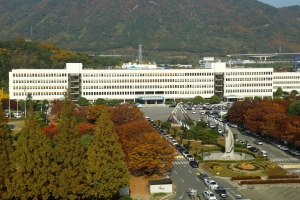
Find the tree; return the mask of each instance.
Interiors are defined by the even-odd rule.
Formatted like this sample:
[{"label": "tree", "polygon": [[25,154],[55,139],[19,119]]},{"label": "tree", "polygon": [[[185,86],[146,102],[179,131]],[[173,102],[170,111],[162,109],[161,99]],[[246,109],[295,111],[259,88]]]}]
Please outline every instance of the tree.
[{"label": "tree", "polygon": [[109,107],[107,105],[99,104],[100,105],[96,105],[88,107],[86,114],[87,115],[87,119],[90,123],[94,124],[98,118],[99,118],[101,114],[104,109],[108,109]]},{"label": "tree", "polygon": [[[86,153],[86,157],[85,168],[86,172],[87,182],[91,189],[87,193],[88,195],[99,194],[100,198],[109,199],[121,189],[129,185],[129,181],[130,175],[127,169],[126,165],[124,161],[125,155],[122,149],[121,145],[118,141],[118,137],[113,123],[110,119],[110,113],[108,109],[104,109],[102,113],[97,121],[97,130],[94,134],[90,144]],[[95,187],[95,181],[99,182]]]},{"label": "tree", "polygon": [[204,102],[204,101],[203,97],[199,96],[195,96],[197,97],[194,97],[193,102],[193,104],[203,104]]},{"label": "tree", "polygon": [[206,128],[207,128],[207,123],[205,121],[201,120],[202,121],[198,121],[196,125],[197,127]]},{"label": "tree", "polygon": [[44,134],[45,133],[48,138],[52,140],[57,133],[57,126],[55,124],[51,124],[51,125],[43,127],[41,130]]},{"label": "tree", "polygon": [[295,102],[291,104],[288,108],[288,115],[300,116],[300,102]]},{"label": "tree", "polygon": [[275,93],[277,96],[282,96],[283,92],[283,89],[280,87],[278,87]]},{"label": "tree", "polygon": [[73,112],[75,105],[71,100],[69,90],[65,97],[58,121],[57,127],[58,131],[54,138],[55,145],[54,150],[54,160],[57,164],[55,168],[56,179],[53,183],[53,196],[56,198],[69,199],[73,199],[82,198],[86,193],[87,188],[86,186],[84,164],[83,160],[85,156],[85,149],[81,142],[78,128],[78,124],[74,115],[73,116]]},{"label": "tree", "polygon": [[78,105],[81,106],[88,106],[89,105],[89,101],[84,97],[80,97],[78,100]]},{"label": "tree", "polygon": [[294,93],[292,94],[297,95],[299,92],[296,90],[292,90],[291,93]]},{"label": "tree", "polygon": [[111,114],[111,119],[116,126],[119,126],[128,123],[138,120],[144,119],[145,121],[144,114],[137,106],[128,104],[118,104],[112,109]]},{"label": "tree", "polygon": [[1,162],[0,169],[0,199],[7,199],[13,196],[7,195],[7,185],[5,184],[6,180],[12,179],[11,178],[12,166],[9,157],[13,152],[13,141],[9,128],[7,124],[7,119],[5,114],[3,110],[0,108],[0,158]]},{"label": "tree", "polygon": [[161,128],[164,129],[169,129],[167,130],[171,129],[171,123],[169,122],[162,122],[161,124]]},{"label": "tree", "polygon": [[84,122],[81,122],[81,124],[80,122],[78,126],[79,130],[79,134],[81,135],[88,134],[92,135],[95,130],[96,130],[96,126],[93,124],[88,123]]},{"label": "tree", "polygon": [[175,161],[175,151],[174,146],[171,145],[166,139],[161,137],[157,132],[152,132],[144,135],[144,139],[139,141],[139,145],[135,146],[132,150],[129,156],[129,162],[131,163],[129,169],[133,174],[137,174],[139,175],[145,173],[149,175],[157,174],[160,175],[164,175],[165,171],[173,168],[173,163],[171,163]]},{"label": "tree", "polygon": [[101,105],[102,104],[107,105],[107,101],[102,98],[98,98],[94,103],[96,105]]},{"label": "tree", "polygon": [[209,103],[212,104],[216,104],[220,103],[220,98],[216,95],[214,95],[210,98]]},{"label": "tree", "polygon": [[16,149],[13,153],[11,157],[11,161],[14,168],[12,175],[13,178],[8,182],[8,190],[11,197],[19,198],[24,199],[48,199],[51,195],[51,188],[52,182],[55,178],[53,171],[53,162],[52,164],[53,156],[53,150],[49,140],[44,133],[40,130],[39,123],[37,120],[33,111],[31,100],[29,100],[29,109],[27,113],[27,117],[25,121],[25,125],[21,132],[21,134],[16,145]]}]

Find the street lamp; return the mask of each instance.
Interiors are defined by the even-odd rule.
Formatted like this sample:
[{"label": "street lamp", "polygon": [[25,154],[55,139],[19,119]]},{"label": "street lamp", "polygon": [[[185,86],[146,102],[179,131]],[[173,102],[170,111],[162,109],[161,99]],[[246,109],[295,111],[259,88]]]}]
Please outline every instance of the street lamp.
[{"label": "street lamp", "polygon": [[96,200],[97,200],[98,193],[97,192],[98,181],[96,179],[95,183],[96,187],[95,197],[96,195]]}]

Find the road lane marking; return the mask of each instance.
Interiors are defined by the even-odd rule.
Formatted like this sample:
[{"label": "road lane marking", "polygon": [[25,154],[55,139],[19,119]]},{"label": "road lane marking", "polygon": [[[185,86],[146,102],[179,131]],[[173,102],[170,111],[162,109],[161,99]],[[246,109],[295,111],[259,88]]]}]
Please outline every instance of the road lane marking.
[{"label": "road lane marking", "polygon": [[197,178],[195,179],[199,182],[201,181]]},{"label": "road lane marking", "polygon": [[182,166],[187,167],[185,165]]},{"label": "road lane marking", "polygon": [[182,182],[184,182],[183,178],[182,180],[181,178]]},{"label": "road lane marking", "polygon": [[184,197],[182,196],[178,199],[182,199]]},{"label": "road lane marking", "polygon": [[175,170],[174,172],[177,174],[177,172]]},{"label": "road lane marking", "polygon": [[192,173],[189,169],[188,171],[191,173]]}]

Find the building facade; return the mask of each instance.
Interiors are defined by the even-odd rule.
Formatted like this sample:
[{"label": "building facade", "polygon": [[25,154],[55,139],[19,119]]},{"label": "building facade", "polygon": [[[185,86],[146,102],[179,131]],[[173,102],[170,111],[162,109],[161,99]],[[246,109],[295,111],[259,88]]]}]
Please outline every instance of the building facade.
[{"label": "building facade", "polygon": [[207,63],[204,69],[167,69],[150,66],[143,68],[143,66],[138,66],[131,68],[132,65],[124,65],[124,69],[84,69],[81,63],[67,63],[65,69],[13,69],[9,74],[9,91],[10,99],[25,99],[29,92],[34,100],[50,100],[63,98],[65,91],[70,88],[72,99],[76,100],[80,97],[84,97],[89,100],[93,101],[99,98],[107,99],[132,100],[139,102],[160,103],[166,100],[173,100],[201,96],[204,98],[209,98],[214,95],[218,95],[221,98],[227,98],[261,97],[272,96],[279,86],[285,91],[300,90],[300,73],[274,73],[272,68],[230,68],[226,67],[226,63],[219,62]]}]

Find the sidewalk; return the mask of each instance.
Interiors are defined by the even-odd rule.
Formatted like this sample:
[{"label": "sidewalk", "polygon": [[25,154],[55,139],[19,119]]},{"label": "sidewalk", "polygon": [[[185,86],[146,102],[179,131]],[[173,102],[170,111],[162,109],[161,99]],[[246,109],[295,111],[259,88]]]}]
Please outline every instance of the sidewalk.
[{"label": "sidewalk", "polygon": [[131,176],[130,179],[130,196],[135,200],[151,200],[152,198],[152,197],[149,193],[148,187],[148,183],[147,181],[142,178],[144,177],[139,177]]}]

